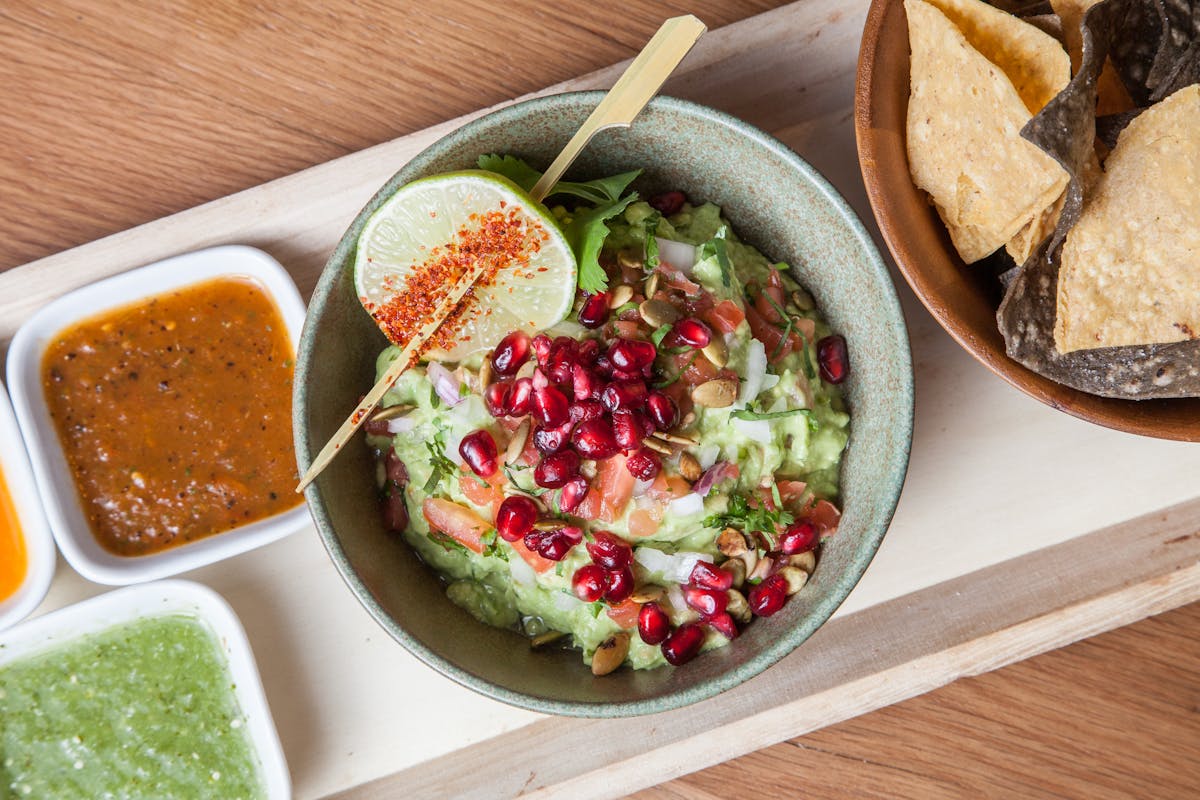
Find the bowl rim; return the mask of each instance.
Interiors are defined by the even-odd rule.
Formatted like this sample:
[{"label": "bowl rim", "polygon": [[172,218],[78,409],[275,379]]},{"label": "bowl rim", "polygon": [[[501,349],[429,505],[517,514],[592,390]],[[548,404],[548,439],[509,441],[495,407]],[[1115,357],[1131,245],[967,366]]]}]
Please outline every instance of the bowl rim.
[{"label": "bowl rim", "polygon": [[[419,660],[463,686],[506,704],[547,714],[599,718],[617,718],[672,710],[718,695],[763,672],[794,650],[829,618],[863,576],[890,525],[904,483],[912,443],[914,380],[907,328],[896,291],[885,262],[861,220],[849,204],[818,171],[778,139],[724,112],[683,99],[660,95],[652,99],[648,107],[712,121],[745,137],[790,164],[841,219],[864,255],[864,263],[880,282],[897,342],[897,371],[903,377],[895,392],[905,401],[892,422],[895,440],[904,444],[891,451],[887,485],[880,491],[879,506],[886,510],[876,525],[869,527],[841,578],[804,618],[746,661],[706,681],[640,699],[606,702],[561,700],[510,690],[450,662],[411,635],[390,617],[353,570],[328,517],[321,494],[320,478],[305,489],[309,507],[320,537],[343,580],[377,623]],[[544,96],[512,104],[465,124],[423,150],[392,176],[357,215],[331,255],[310,299],[310,308],[327,303],[337,278],[335,267],[349,256],[366,217],[382,197],[392,194],[412,169],[471,135],[480,125],[513,122],[539,110],[581,104],[594,107],[606,95],[604,91],[581,91]],[[316,327],[311,313],[302,329],[293,406],[297,460],[302,473],[311,462],[311,440],[305,424],[308,404],[304,391]],[[853,424],[850,443],[854,443]]]},{"label": "bowl rim", "polygon": [[[976,331],[940,299],[938,285],[923,273],[921,253],[909,238],[906,227],[894,214],[892,198],[879,165],[892,162],[893,151],[887,138],[873,134],[874,106],[872,100],[876,82],[888,65],[876,63],[886,15],[893,6],[902,5],[904,0],[872,0],[866,16],[859,53],[854,96],[854,121],[858,158],[866,193],[882,237],[898,268],[915,295],[940,326],[977,361],[1014,388],[1042,403],[1084,421],[1122,432],[1166,440],[1200,441],[1200,419],[1192,426],[1157,420],[1150,415],[1129,418],[1128,410],[1139,407],[1144,410],[1166,404],[1200,402],[1193,398],[1149,399],[1143,400],[1099,397],[1056,382],[1031,370],[1009,357],[1005,351],[989,348]],[[951,259],[962,262],[957,253],[950,252]]]},{"label": "bowl rim", "polygon": [[243,524],[208,537],[143,556],[120,556],[106,552],[97,542],[84,513],[74,479],[50,414],[41,383],[41,358],[51,338],[75,323],[174,289],[184,288],[218,278],[249,278],[261,288],[280,313],[294,351],[298,348],[305,306],[291,275],[269,254],[245,245],[222,245],[174,256],[75,289],[42,307],[19,328],[10,345],[7,363],[8,387],[45,515],[59,549],[72,568],[87,580],[106,585],[125,585],[165,578],[246,552],[301,530],[308,523],[303,503],[260,520]]}]

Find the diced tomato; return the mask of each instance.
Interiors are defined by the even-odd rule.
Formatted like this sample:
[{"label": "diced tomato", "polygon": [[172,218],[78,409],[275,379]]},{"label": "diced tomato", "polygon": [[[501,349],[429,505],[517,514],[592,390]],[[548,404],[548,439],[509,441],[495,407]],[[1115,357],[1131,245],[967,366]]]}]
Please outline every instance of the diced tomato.
[{"label": "diced tomato", "polygon": [[794,511],[800,509],[804,501],[804,496],[808,485],[804,481],[784,480],[775,482],[779,492],[781,500],[785,508]]},{"label": "diced tomato", "polygon": [[588,521],[592,521],[598,518],[600,513],[602,502],[601,497],[601,493],[596,487],[589,488],[583,499],[575,510],[574,515]]},{"label": "diced tomato", "polygon": [[615,606],[610,606],[607,610],[607,615],[623,629],[631,629],[636,628],[638,621],[638,616],[641,608],[641,604],[628,599]]},{"label": "diced tomato", "polygon": [[704,319],[717,331],[723,334],[733,332],[745,318],[745,314],[735,301],[729,300],[724,300],[717,304],[704,315]]},{"label": "diced tomato", "polygon": [[678,475],[660,472],[655,478],[649,490],[654,495],[668,501],[672,499],[680,498],[691,492],[692,487],[687,480]]},{"label": "diced tomato", "polygon": [[683,370],[682,378],[676,383],[683,383],[685,387],[691,387],[715,378],[717,374],[717,368],[706,358],[694,351],[680,353],[673,356],[676,370]]},{"label": "diced tomato", "polygon": [[818,529],[823,537],[835,533],[840,522],[841,513],[831,502],[821,499],[807,516]]},{"label": "diced tomato", "polygon": [[699,295],[702,291],[701,286],[688,278],[679,270],[669,266],[661,262],[657,269],[663,283],[672,288],[677,289],[689,296]]},{"label": "diced tomato", "polygon": [[763,344],[769,361],[773,363],[783,358],[792,352],[794,344],[798,343],[798,339],[793,332],[785,341],[783,329],[767,320],[753,305],[746,308],[746,315],[751,328],[752,335]]},{"label": "diced tomato", "polygon": [[633,339],[639,339],[644,338],[643,336],[641,323],[635,320],[618,320],[612,323],[615,335],[620,338]]},{"label": "diced tomato", "polygon": [[537,449],[534,443],[534,437],[531,430],[527,436],[523,450],[516,460],[520,464],[529,467],[535,466],[540,460],[541,454]]},{"label": "diced tomato", "polygon": [[536,573],[543,573],[555,566],[555,562],[542,556],[538,553],[527,548],[522,540],[519,539],[511,544],[513,548],[529,565]]},{"label": "diced tomato", "polygon": [[481,538],[492,526],[463,505],[439,498],[426,498],[422,505],[423,515],[431,527],[444,533],[474,552],[483,553]]},{"label": "diced tomato", "polygon": [[597,475],[593,484],[600,492],[600,508],[597,518],[605,522],[613,522],[621,516],[631,498],[636,480],[625,466],[625,455],[618,454],[599,463]]},{"label": "diced tomato", "polygon": [[654,507],[645,509],[640,508],[633,511],[628,518],[628,529],[631,536],[639,538],[653,535],[660,527],[662,512],[662,507]]},{"label": "diced tomato", "polygon": [[490,509],[490,516],[494,519],[496,511],[504,498],[503,487],[506,482],[503,472],[499,471],[494,475],[484,481],[489,486],[485,486],[465,466],[461,468],[459,480],[460,489],[469,501],[477,506]]},{"label": "diced tomato", "polygon": [[[798,336],[803,336],[805,341],[811,344],[814,342],[816,334],[816,324],[813,320],[801,317],[793,318],[793,325],[794,335]],[[794,348],[798,350],[801,344],[797,341]]]}]

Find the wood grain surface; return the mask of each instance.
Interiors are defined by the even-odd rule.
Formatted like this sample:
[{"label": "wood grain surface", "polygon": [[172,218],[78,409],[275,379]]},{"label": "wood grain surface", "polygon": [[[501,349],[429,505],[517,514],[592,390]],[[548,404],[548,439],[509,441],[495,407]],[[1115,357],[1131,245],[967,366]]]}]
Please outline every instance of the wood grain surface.
[{"label": "wood grain surface", "polygon": [[[437,3],[183,2],[156,4],[59,0],[52,4],[13,1],[0,5],[0,202],[0,269],[12,267],[629,57],[666,16],[691,10],[713,28],[785,3],[772,0],[705,0],[701,2],[630,0],[617,6],[581,0]],[[1193,605],[797,739],[643,792],[640,800],[730,796],[887,797],[997,796],[1098,797],[1184,797],[1200,795],[1200,606]]]}]

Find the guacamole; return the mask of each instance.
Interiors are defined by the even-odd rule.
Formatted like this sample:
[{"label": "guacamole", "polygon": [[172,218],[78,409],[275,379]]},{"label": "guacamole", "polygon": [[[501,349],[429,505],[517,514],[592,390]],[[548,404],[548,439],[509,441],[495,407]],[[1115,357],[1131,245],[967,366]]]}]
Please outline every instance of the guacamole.
[{"label": "guacamole", "polygon": [[[486,624],[518,630],[542,643],[558,632],[592,665],[598,649],[636,670],[681,662],[703,649],[723,646],[755,615],[767,616],[800,588],[815,562],[820,540],[836,531],[839,467],[850,424],[838,385],[846,368],[843,346],[785,264],[777,264],[738,238],[716,205],[689,203],[677,194],[628,203],[611,219],[599,260],[608,278],[605,292],[582,293],[571,316],[528,344],[517,338],[459,364],[430,364],[407,371],[387,393],[380,413],[367,424],[369,445],[379,453],[378,479],[389,523],[445,581],[447,597]],[[512,495],[532,500],[539,516],[535,527],[519,539],[506,535],[517,517],[501,506]],[[563,424],[549,401],[538,400],[548,384],[570,402],[570,420]],[[390,346],[377,359],[381,376],[400,351]],[[552,209],[567,228],[579,211]],[[524,346],[529,352],[515,371],[513,359]],[[663,643],[661,631],[688,633]]]}]

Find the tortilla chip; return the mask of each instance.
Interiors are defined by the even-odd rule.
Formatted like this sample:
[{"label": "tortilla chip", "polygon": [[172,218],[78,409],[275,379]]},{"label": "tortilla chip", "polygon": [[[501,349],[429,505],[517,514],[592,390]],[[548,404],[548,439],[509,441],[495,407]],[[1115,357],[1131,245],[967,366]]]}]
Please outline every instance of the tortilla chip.
[{"label": "tortilla chip", "polygon": [[907,120],[907,146],[910,170],[917,186],[929,193],[960,255],[969,264],[997,250],[1058,196],[1070,177],[1053,159],[1019,135],[1031,115],[1008,77],[969,44],[959,29],[939,10],[923,0],[906,0],[911,48],[911,90]]},{"label": "tortilla chip", "polygon": [[[1082,25],[1084,13],[1101,0],[1050,0],[1050,5],[1062,22],[1063,37],[1070,57],[1072,71],[1078,71],[1082,56]],[[1134,107],[1134,103],[1111,63],[1106,63],[1102,69],[1097,82],[1097,115],[1102,116],[1126,112]]]},{"label": "tortilla chip", "polygon": [[1071,73],[1071,61],[1059,42],[1036,27],[1017,17],[993,7],[981,0],[927,0],[954,24],[973,48],[1002,70],[1012,83],[1031,115],[1036,113],[1068,83]]},{"label": "tortilla chip", "polygon": [[1041,242],[1054,230],[1066,196],[1065,190],[1059,192],[1057,198],[1017,232],[1015,236],[1006,243],[1005,249],[1016,265],[1022,265]]},{"label": "tortilla chip", "polygon": [[1116,346],[1168,343],[1200,339],[1200,134],[1200,86],[1192,85],[1145,111],[1127,126],[1106,163],[1106,173],[1064,243],[1058,280],[1055,344],[1060,352]]}]

